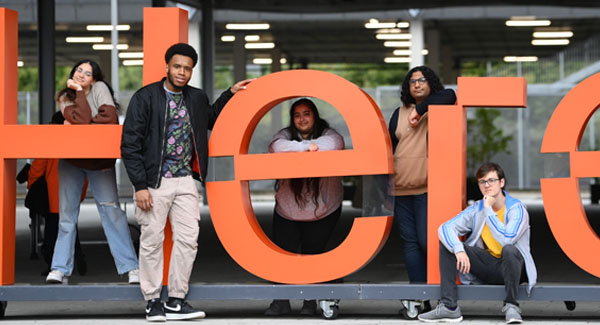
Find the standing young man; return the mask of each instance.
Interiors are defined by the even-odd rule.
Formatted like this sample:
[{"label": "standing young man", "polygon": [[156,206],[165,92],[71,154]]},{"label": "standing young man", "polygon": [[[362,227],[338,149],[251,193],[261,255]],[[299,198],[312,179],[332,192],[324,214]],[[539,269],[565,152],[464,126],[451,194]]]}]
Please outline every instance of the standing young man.
[{"label": "standing young man", "polygon": [[[426,322],[460,322],[463,318],[458,303],[456,277],[457,271],[462,284],[504,284],[506,293],[502,310],[505,314],[507,323],[522,323],[520,306],[516,300],[519,283],[528,280],[528,294],[536,283],[537,274],[534,262],[530,252],[530,235],[529,216],[522,202],[504,192],[505,178],[504,172],[500,166],[494,163],[486,163],[480,167],[476,174],[480,189],[484,197],[438,228],[438,235],[440,239],[439,262],[441,277],[441,301],[434,310],[418,316],[419,320]],[[468,236],[463,243],[459,237]]]},{"label": "standing young man", "polygon": [[[204,312],[193,308],[184,300],[189,288],[188,284],[196,254],[200,220],[199,197],[193,177],[202,181],[206,175],[208,156],[207,131],[213,127],[217,117],[229,99],[238,91],[244,88],[251,80],[240,81],[226,91],[211,106],[205,91],[187,85],[198,58],[196,51],[189,44],[179,43],[170,47],[165,53],[166,77],[137,91],[130,101],[123,127],[121,154],[129,177],[135,189],[135,216],[141,228],[139,260],[140,264],[140,288],[147,302],[146,317],[148,321],[165,321],[169,319],[204,318]],[[160,302],[163,274],[163,249],[164,231],[168,215],[173,232],[173,246],[169,272],[168,301],[164,303]]]}]

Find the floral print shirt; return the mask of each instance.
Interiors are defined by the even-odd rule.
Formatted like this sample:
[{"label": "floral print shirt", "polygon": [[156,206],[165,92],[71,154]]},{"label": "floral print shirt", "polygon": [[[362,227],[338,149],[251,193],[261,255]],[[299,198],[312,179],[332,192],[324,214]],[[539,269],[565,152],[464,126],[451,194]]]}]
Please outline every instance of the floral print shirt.
[{"label": "floral print shirt", "polygon": [[167,106],[168,110],[166,124],[166,140],[164,146],[164,154],[161,175],[167,178],[188,176],[192,174],[191,164],[193,152],[192,143],[192,130],[187,108],[183,99],[183,93],[176,93],[166,90]]}]

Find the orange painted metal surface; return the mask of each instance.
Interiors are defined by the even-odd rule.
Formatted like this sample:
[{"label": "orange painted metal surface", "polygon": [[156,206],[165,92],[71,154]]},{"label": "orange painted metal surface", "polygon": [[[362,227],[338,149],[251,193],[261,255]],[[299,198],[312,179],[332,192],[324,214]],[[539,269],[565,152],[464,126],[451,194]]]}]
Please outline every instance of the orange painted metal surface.
[{"label": "orange painted metal surface", "polygon": [[428,248],[427,261],[428,283],[439,283],[439,241],[437,229],[442,224],[457,214],[463,209],[465,204],[466,156],[466,108],[457,104],[457,106],[433,106],[429,107],[428,168],[428,238],[427,242]]},{"label": "orange painted metal surface", "polygon": [[[7,126],[17,123],[17,60],[18,38],[18,15],[16,11],[0,8],[0,58],[3,58],[0,62],[0,130]],[[14,284],[15,241],[16,186],[15,182],[16,172],[16,159],[8,159],[0,154],[0,182],[2,186],[0,193],[0,207],[2,211],[0,226],[0,278],[1,284]],[[2,138],[4,139],[13,139],[13,136]]]},{"label": "orange painted metal surface", "polygon": [[[176,8],[144,8],[143,43],[144,60],[143,73],[143,86],[160,80],[166,76],[166,64],[164,56],[168,48],[175,43],[188,43],[188,12],[182,9]],[[163,247],[164,257],[163,284],[167,285],[168,281],[168,273],[173,243],[172,238],[172,230],[168,220],[165,229],[165,237]]]},{"label": "orange painted metal surface", "polygon": [[[283,250],[271,242],[258,223],[252,209],[248,186],[248,180],[308,177],[386,174],[393,173],[391,145],[386,125],[379,109],[369,96],[354,84],[330,73],[307,70],[295,70],[275,73],[259,78],[248,85],[246,90],[237,93],[226,106],[219,117],[211,135],[209,151],[211,157],[230,156],[234,157],[235,180],[207,182],[208,197],[215,229],[224,247],[236,262],[255,275],[274,282],[296,284],[318,283],[343,277],[360,269],[372,259],[382,247],[388,237],[392,222],[392,216],[356,218],[349,234],[343,243],[331,251],[315,255],[306,255],[291,253]],[[353,149],[336,151],[257,154],[248,155],[249,142],[258,122],[274,106],[285,100],[304,96],[315,97],[326,101],[336,108],[347,123],[352,139]]]},{"label": "orange painted metal surface", "polygon": [[[0,88],[0,137],[11,140],[3,142],[0,154],[0,180],[3,185],[0,194],[1,219],[0,226],[0,251],[2,255],[0,261],[0,280],[2,285],[14,283],[16,184],[16,158],[120,158],[121,125],[17,125],[17,38],[18,32],[17,13],[0,7],[0,78],[2,82]],[[144,28],[146,36],[144,44],[145,58],[144,77],[152,81],[160,80],[165,74],[164,54],[169,45],[178,42],[187,42],[187,12],[177,8],[146,8],[144,13],[150,15],[145,17],[146,24]],[[165,247],[169,254],[172,242],[168,236]],[[167,268],[169,259],[167,254],[165,263]],[[150,66],[154,70],[146,70]],[[161,44],[154,45],[155,41]]]},{"label": "orange painted metal surface", "polygon": [[179,42],[188,43],[188,13],[186,10],[170,7],[172,8],[144,8],[143,13],[143,49],[144,55],[143,78],[143,86],[157,81],[166,76],[166,65],[164,57],[166,50],[172,45]]},{"label": "orange painted metal surface", "polygon": [[566,255],[576,264],[584,270],[595,276],[600,277],[600,260],[596,256],[600,248],[600,238],[590,225],[581,201],[579,187],[579,177],[600,177],[600,151],[578,152],[578,147],[587,124],[592,115],[600,105],[600,74],[595,74],[580,83],[565,96],[554,111],[546,129],[541,149],[541,153],[568,153],[570,157],[570,178],[541,179],[542,194],[546,216],[552,232],[559,245]]},{"label": "orange painted metal surface", "polygon": [[525,78],[487,77],[458,77],[457,102],[455,106],[431,106],[429,111],[428,208],[428,284],[439,284],[440,280],[439,271],[439,241],[437,230],[440,225],[461,212],[465,205],[466,177],[466,113],[465,108],[471,106],[496,107],[523,107],[527,106],[526,83]]}]

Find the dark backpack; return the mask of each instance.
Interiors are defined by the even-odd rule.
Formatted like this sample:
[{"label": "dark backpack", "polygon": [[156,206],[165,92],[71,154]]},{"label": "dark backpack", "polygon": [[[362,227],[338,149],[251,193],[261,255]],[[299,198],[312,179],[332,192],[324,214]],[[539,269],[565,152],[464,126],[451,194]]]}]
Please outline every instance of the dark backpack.
[{"label": "dark backpack", "polygon": [[49,202],[47,184],[44,174],[34,182],[31,186],[26,195],[24,205],[31,211],[33,211],[43,216],[49,214]]}]

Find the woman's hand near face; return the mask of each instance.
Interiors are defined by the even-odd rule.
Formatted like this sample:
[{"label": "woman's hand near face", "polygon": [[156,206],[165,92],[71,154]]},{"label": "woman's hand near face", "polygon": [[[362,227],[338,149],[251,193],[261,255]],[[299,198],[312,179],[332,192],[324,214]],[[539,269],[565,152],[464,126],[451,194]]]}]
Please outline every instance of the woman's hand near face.
[{"label": "woman's hand near face", "polygon": [[82,90],[82,86],[80,85],[72,79],[68,79],[67,82],[67,87],[71,89],[73,89],[77,91],[81,91]]}]

